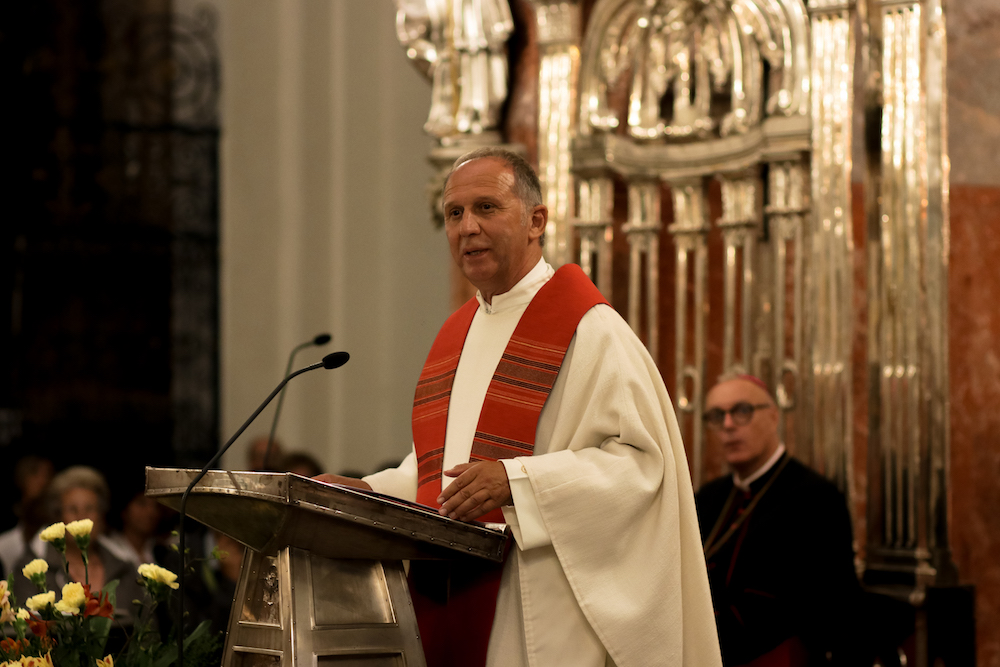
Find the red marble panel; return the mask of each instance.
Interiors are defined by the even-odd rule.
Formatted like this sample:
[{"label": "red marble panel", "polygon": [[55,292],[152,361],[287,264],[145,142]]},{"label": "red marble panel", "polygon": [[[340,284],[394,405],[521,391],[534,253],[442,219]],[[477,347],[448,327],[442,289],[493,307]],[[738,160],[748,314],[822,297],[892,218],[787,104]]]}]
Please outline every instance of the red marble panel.
[{"label": "red marble panel", "polygon": [[950,530],[954,556],[962,581],[976,586],[977,665],[1000,666],[1000,546],[1000,307],[1000,268],[996,263],[1000,257],[1000,187],[956,186],[951,189],[951,242],[949,284],[949,341],[951,461],[951,495]]}]

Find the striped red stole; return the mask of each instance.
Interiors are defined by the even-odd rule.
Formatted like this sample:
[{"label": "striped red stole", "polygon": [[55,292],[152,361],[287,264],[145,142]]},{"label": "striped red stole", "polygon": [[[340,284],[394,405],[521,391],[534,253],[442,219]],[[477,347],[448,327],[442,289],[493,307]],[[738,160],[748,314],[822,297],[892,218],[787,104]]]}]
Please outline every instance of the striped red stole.
[{"label": "striped red stole", "polygon": [[[488,389],[474,438],[470,461],[488,461],[532,455],[538,418],[551,390],[580,319],[593,306],[607,301],[577,265],[567,264],[560,268],[533,298],[521,318],[502,356]],[[451,388],[467,334],[479,304],[474,297],[453,314],[444,324],[431,349],[416,388],[412,420],[412,427],[418,466],[417,502],[436,507],[441,490],[442,466]],[[498,509],[483,517],[482,521],[503,522],[502,512]]]}]

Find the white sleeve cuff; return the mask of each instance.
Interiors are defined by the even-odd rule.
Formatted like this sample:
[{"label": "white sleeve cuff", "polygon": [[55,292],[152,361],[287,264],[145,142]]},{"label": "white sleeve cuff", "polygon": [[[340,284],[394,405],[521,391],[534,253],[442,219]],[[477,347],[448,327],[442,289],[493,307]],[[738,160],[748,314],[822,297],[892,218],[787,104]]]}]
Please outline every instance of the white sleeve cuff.
[{"label": "white sleeve cuff", "polygon": [[410,501],[416,501],[417,479],[417,466],[415,452],[412,450],[397,468],[390,468],[362,477],[362,481],[368,483],[374,491]]},{"label": "white sleeve cuff", "polygon": [[502,507],[505,519],[511,530],[517,544],[522,551],[551,544],[551,538],[543,522],[526,469],[519,458],[501,460],[506,470],[511,491],[513,506]]}]

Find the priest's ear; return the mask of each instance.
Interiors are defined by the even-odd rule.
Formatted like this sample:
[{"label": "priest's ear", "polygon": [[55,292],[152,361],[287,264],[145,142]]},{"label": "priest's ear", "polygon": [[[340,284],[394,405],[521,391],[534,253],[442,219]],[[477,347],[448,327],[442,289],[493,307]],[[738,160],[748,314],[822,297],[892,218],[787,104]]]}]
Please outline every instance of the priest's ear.
[{"label": "priest's ear", "polygon": [[546,230],[548,214],[547,207],[543,204],[539,204],[532,208],[529,220],[529,238],[533,240],[541,238]]}]

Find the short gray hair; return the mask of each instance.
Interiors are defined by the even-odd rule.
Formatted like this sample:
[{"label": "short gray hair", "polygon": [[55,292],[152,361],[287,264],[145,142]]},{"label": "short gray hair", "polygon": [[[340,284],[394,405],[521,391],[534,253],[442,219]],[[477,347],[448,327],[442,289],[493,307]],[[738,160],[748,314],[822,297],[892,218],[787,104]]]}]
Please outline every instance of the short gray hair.
[{"label": "short gray hair", "polygon": [[446,187],[449,179],[458,167],[475,159],[492,158],[502,161],[512,170],[515,178],[513,191],[526,207],[532,208],[543,203],[540,181],[533,167],[520,155],[508,149],[498,146],[485,146],[466,153],[457,159],[445,179],[444,187]]},{"label": "short gray hair", "polygon": [[110,504],[110,490],[104,476],[97,470],[89,466],[78,465],[70,467],[55,475],[48,488],[48,509],[52,518],[56,521],[60,520],[62,496],[68,491],[75,488],[83,488],[94,492],[99,500],[99,507],[102,517],[107,514]]}]

